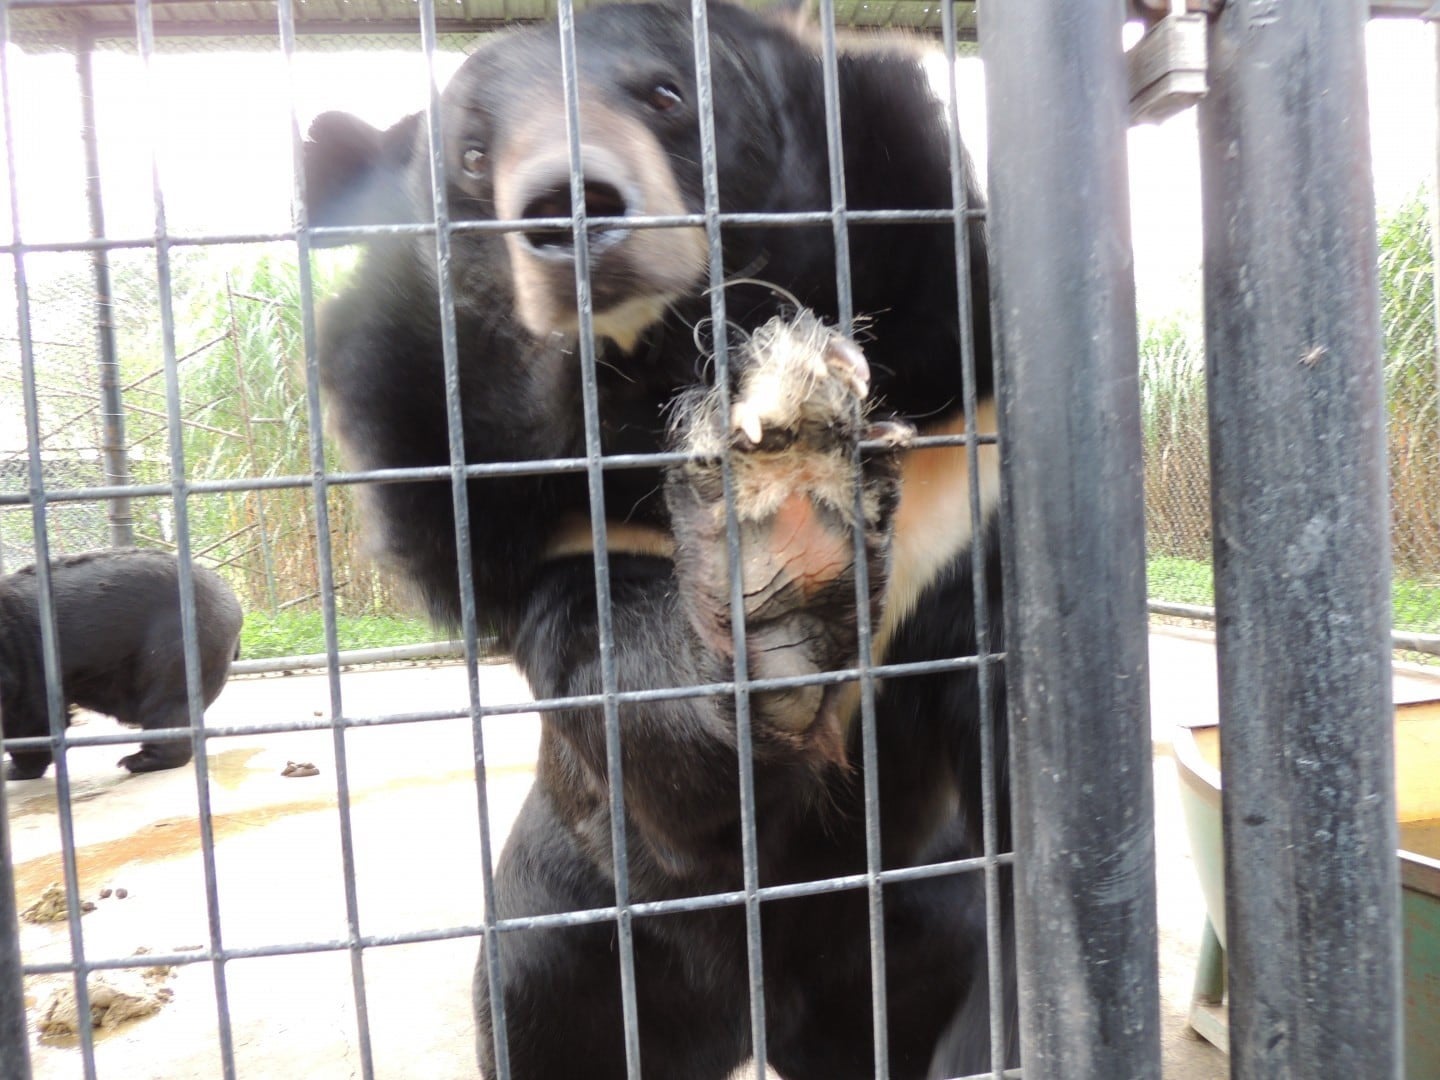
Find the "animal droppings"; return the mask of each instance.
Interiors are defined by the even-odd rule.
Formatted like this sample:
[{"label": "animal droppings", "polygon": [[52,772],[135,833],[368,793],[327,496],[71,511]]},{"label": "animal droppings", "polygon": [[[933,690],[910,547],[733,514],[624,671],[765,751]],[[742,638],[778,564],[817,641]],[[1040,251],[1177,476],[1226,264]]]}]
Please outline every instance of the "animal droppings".
[{"label": "animal droppings", "polygon": [[[62,921],[68,916],[69,910],[63,885],[58,882],[53,882],[45,888],[39,899],[21,913],[21,919],[32,924],[47,924]],[[96,905],[91,901],[81,901],[81,915],[94,910]]]}]

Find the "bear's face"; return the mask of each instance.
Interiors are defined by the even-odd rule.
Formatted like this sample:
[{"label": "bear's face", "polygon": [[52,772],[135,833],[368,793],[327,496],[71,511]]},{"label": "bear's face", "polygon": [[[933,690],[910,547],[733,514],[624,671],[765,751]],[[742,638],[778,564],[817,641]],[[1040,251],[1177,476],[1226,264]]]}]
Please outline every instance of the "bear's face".
[{"label": "bear's face", "polygon": [[[688,8],[639,5],[607,10],[605,19],[580,18],[576,24],[580,153],[587,218],[699,214],[705,206],[694,55]],[[469,58],[443,93],[443,126],[452,219],[569,219],[571,212],[570,150],[558,33],[553,24],[498,38]],[[708,247],[703,227],[633,228],[610,226],[589,229],[589,262],[596,333],[627,347],[673,301],[696,290],[705,281]],[[726,33],[727,20],[719,10],[712,32],[712,82],[716,98],[717,160],[723,208],[766,209],[766,192],[755,177],[774,178],[780,170],[783,140],[753,118],[774,116],[781,94],[753,69],[759,55],[752,40],[740,50]],[[568,227],[507,232],[504,237],[517,318],[536,337],[578,328],[573,232]]]},{"label": "bear's face", "polygon": [[[628,218],[701,214],[705,205],[698,93],[689,4],[672,3],[613,5],[584,13],[575,22],[579,147],[587,218]],[[440,115],[451,221],[569,219],[571,213],[570,154],[558,28],[549,23],[494,36],[465,62],[442,94]],[[728,2],[708,7],[716,170],[721,211],[778,211],[816,208],[811,192],[825,190],[823,155],[796,132],[818,99],[819,61],[788,29]],[[409,115],[383,133],[347,113],[325,113],[314,120],[305,148],[306,191],[310,225],[346,226],[430,221],[433,203],[429,143],[423,112]],[[702,226],[630,228],[612,225],[587,230],[595,331],[627,347],[676,299],[696,295],[706,280],[708,245]],[[498,314],[497,300],[536,338],[578,329],[574,241],[570,229],[551,226],[505,233],[460,233],[452,247],[452,269],[458,281],[482,283],[489,315]],[[757,229],[726,229],[725,256],[732,267],[765,261]],[[321,235],[316,245],[343,242]]]}]

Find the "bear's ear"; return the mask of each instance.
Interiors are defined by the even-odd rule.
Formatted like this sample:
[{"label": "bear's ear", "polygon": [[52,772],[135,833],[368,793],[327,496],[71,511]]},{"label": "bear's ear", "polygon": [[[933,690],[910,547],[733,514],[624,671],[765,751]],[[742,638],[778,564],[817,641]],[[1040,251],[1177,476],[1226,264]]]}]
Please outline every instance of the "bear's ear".
[{"label": "bear's ear", "polygon": [[[347,112],[326,112],[314,118],[304,145],[305,192],[311,226],[341,226],[408,223],[417,220],[406,196],[405,176],[424,118],[422,112],[407,116],[383,132]],[[317,247],[341,242],[316,239]]]}]

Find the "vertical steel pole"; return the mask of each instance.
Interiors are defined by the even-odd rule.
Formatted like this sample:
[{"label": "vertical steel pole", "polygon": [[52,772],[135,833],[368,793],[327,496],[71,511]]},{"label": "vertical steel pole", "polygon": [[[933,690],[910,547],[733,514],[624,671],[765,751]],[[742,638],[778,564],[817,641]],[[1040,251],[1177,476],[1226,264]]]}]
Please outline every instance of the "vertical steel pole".
[{"label": "vertical steel pole", "polygon": [[[95,299],[95,316],[102,432],[102,456],[105,486],[129,486],[130,479],[113,308],[109,251],[99,246],[91,254]],[[94,38],[88,30],[77,37],[75,59],[81,110],[81,135],[84,148],[86,175],[86,193],[91,238],[104,239],[105,227],[95,110],[95,97],[92,61]],[[134,543],[131,500],[127,497],[113,497],[106,501],[110,544],[114,547],[130,546]]]},{"label": "vertical steel pole", "polygon": [[1401,1076],[1397,845],[1392,711],[1387,486],[1376,242],[1364,52],[1365,0],[1230,0],[1210,26],[1210,92],[1200,105],[1206,317],[1222,746],[1232,1077],[1271,1080],[1381,1079]]},{"label": "vertical steel pole", "polygon": [[1027,1078],[1138,1080],[1160,1076],[1158,969],[1138,368],[1126,153],[1128,99],[1121,41],[1124,4],[1076,4],[1062,0],[1002,0],[981,6],[981,32],[988,86],[993,294],[1000,374],[1006,639],[1016,856],[1016,925],[1020,983],[1022,1064]]},{"label": "vertical steel pole", "polygon": [[31,1074],[28,1050],[28,1040],[13,872],[13,858],[9,840],[9,824],[3,780],[0,780],[0,1080],[30,1080]]}]

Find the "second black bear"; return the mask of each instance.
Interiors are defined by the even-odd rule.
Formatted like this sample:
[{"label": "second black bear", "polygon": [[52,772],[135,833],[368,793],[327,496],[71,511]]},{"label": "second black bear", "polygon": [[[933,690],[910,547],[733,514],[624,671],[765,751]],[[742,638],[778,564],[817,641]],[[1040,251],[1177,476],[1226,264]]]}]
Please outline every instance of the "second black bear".
[{"label": "second black bear", "polygon": [[[974,560],[981,560],[994,651],[1002,646],[993,507],[998,493],[996,448],[979,452],[981,521],[972,520],[965,445],[907,449],[911,435],[962,434],[964,392],[955,224],[946,219],[856,224],[848,230],[854,310],[865,318],[859,344],[840,335],[833,228],[816,224],[726,223],[722,239],[731,330],[732,402],[728,416],[709,382],[707,243],[703,228],[594,228],[588,240],[597,349],[599,435],[605,455],[688,450],[684,465],[604,471],[613,654],[602,656],[587,476],[534,467],[468,481],[470,572],[480,613],[542,698],[599,694],[608,662],[621,692],[714,683],[734,676],[729,574],[742,579],[749,677],[775,678],[842,669],[858,663],[853,529],[862,529],[876,660],[895,665],[974,655]],[[449,259],[466,461],[497,464],[587,455],[572,236],[538,226],[513,232],[463,228],[452,235]],[[448,465],[442,321],[434,237],[404,229],[372,238],[354,276],[322,316],[321,366],[330,424],[354,469]],[[696,214],[705,206],[689,4],[598,7],[576,19],[579,143],[589,217]],[[722,694],[624,702],[620,708],[630,899],[647,902],[741,889],[743,873],[735,699]],[[451,220],[548,219],[571,214],[570,160],[557,29],[540,25],[484,42],[445,89],[439,114]],[[831,208],[821,56],[781,21],[718,3],[708,7],[720,211],[822,212]],[[861,873],[866,865],[863,758],[855,683],[768,689],[751,694],[759,882],[769,886]],[[991,1068],[989,1009],[1006,1011],[1014,1062],[1013,971],[1006,960],[1001,1001],[989,1001],[982,878],[970,872],[889,883],[882,892],[889,1059],[892,1077],[952,1076]],[[848,888],[761,904],[767,1059],[784,1078],[858,1080],[874,1075],[868,894]],[[981,852],[981,704],[975,667],[958,664],[881,682],[876,701],[881,862],[888,869],[974,856]],[[633,919],[639,1050],[646,1077],[722,1080],[752,1053],[744,913],[734,905]],[[505,918],[609,907],[615,900],[604,712],[597,706],[545,713],[537,778],[496,867],[496,915]],[[505,1050],[516,1080],[626,1076],[617,928],[605,922],[508,932],[500,939]],[[913,45],[872,43],[837,59],[846,196],[850,210],[951,210],[948,123]],[[428,131],[420,114],[383,132],[333,112],[314,121],[305,159],[312,222],[322,226],[433,221]],[[445,481],[370,484],[364,494],[380,555],[423,593],[436,619],[455,623],[461,603],[451,485]],[[994,431],[984,230],[965,225],[980,430]],[[494,1076],[499,1016],[482,956],[475,987],[481,1072]],[[998,832],[1009,848],[1001,675],[994,676]],[[742,565],[728,564],[720,459],[731,460]],[[858,439],[868,439],[857,491],[849,462]],[[980,197],[967,161],[962,180],[975,207]]]},{"label": "second black bear", "polygon": [[[63,700],[69,705],[94,710],[146,731],[189,727],[177,560],[165,552],[137,549],[112,549],[60,557],[50,561]],[[0,717],[7,738],[46,736],[50,733],[42,656],[39,581],[31,565],[0,579]],[[217,573],[196,565],[193,579],[201,691],[206,708],[219,695],[227,680],[244,616],[233,591]],[[117,763],[134,773],[173,769],[191,761],[192,747],[186,740],[151,740]],[[42,776],[53,759],[49,748],[11,750],[6,779],[32,779]]]}]

